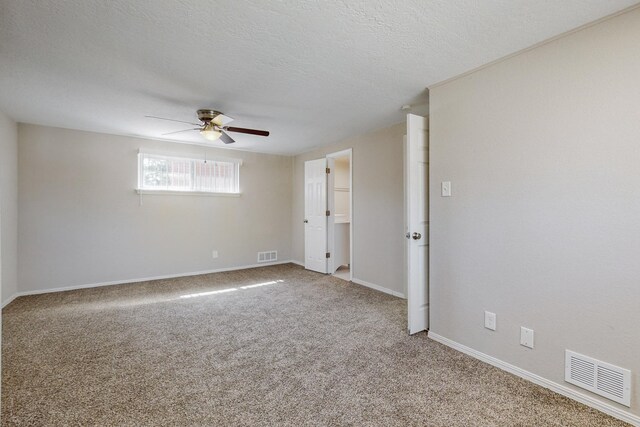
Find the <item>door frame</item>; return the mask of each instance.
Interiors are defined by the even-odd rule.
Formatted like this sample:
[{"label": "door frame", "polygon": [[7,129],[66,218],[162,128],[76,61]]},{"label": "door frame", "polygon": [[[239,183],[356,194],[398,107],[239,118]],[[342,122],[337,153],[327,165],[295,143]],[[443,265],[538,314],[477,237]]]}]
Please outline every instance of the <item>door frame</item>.
[{"label": "door frame", "polygon": [[[349,202],[350,216],[349,239],[350,246],[349,251],[349,259],[350,263],[349,276],[349,281],[353,280],[354,264],[353,252],[354,244],[354,220],[353,197],[354,188],[353,187],[353,148],[350,148],[327,154],[326,158],[349,157]],[[335,235],[335,227],[327,227],[328,233],[329,233],[327,237],[329,247],[329,251],[333,253],[333,246]],[[330,198],[335,199],[335,193],[334,189],[328,189],[327,194],[328,199]],[[334,258],[329,258],[329,270],[333,275],[334,262]],[[328,203],[335,208],[335,200],[333,203]],[[335,216],[333,211],[331,217]]]},{"label": "door frame", "polygon": [[[408,207],[408,188],[409,180],[408,176],[407,133],[405,129],[405,133],[403,136],[403,215],[405,236],[409,232]],[[408,300],[408,286],[409,276],[408,272],[409,266],[408,255],[409,257],[408,245],[403,241],[403,285],[404,299]]]}]

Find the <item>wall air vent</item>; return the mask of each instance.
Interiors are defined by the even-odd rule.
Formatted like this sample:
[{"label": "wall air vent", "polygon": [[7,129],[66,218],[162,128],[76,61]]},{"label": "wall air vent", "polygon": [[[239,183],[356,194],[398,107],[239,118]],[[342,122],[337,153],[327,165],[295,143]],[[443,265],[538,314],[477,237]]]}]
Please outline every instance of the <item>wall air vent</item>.
[{"label": "wall air vent", "polygon": [[277,260],[277,251],[268,251],[266,252],[258,252],[258,257],[257,262],[260,263],[268,262],[272,262]]},{"label": "wall air vent", "polygon": [[567,350],[565,351],[565,381],[626,406],[630,406],[631,394],[631,372],[628,370]]}]

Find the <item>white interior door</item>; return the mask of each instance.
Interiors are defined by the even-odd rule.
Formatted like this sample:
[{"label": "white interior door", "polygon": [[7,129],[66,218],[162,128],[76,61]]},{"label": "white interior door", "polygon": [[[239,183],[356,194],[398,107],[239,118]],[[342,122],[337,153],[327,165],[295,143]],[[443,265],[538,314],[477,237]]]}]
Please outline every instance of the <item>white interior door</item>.
[{"label": "white interior door", "polygon": [[327,212],[327,158],[323,158],[305,162],[305,217],[304,221],[305,229],[305,268],[311,270],[323,273],[328,273],[328,265],[326,255],[328,251],[327,238],[327,231],[328,224],[326,212]]},{"label": "white interior door", "polygon": [[426,118],[410,114],[407,117],[406,177],[407,187],[406,199],[407,227],[406,233],[407,243],[407,277],[408,323],[409,333],[414,334],[429,328],[428,273],[428,131],[428,123]]}]

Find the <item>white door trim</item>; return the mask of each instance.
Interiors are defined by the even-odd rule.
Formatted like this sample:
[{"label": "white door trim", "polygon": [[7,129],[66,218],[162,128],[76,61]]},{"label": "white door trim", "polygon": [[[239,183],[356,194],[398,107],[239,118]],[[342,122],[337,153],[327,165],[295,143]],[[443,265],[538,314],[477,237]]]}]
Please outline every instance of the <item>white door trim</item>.
[{"label": "white door trim", "polygon": [[335,271],[335,258],[336,254],[335,239],[335,163],[334,158],[327,156],[325,159],[326,168],[331,172],[326,175],[327,191],[326,202],[326,210],[330,213],[327,217],[327,233],[326,237],[327,245],[327,251],[330,255],[327,261],[327,272],[332,275]]}]

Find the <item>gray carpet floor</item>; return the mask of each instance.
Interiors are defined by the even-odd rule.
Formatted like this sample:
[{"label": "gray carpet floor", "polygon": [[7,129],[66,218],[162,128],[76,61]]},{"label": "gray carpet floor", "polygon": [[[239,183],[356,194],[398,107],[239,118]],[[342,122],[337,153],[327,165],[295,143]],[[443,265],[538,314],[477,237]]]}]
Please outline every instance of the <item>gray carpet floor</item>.
[{"label": "gray carpet floor", "polygon": [[3,310],[2,375],[2,425],[36,426],[192,426],[620,426],[624,423],[434,342],[423,333],[409,338],[406,331],[406,301],[338,279],[310,272],[292,264],[254,269],[18,298]]}]

